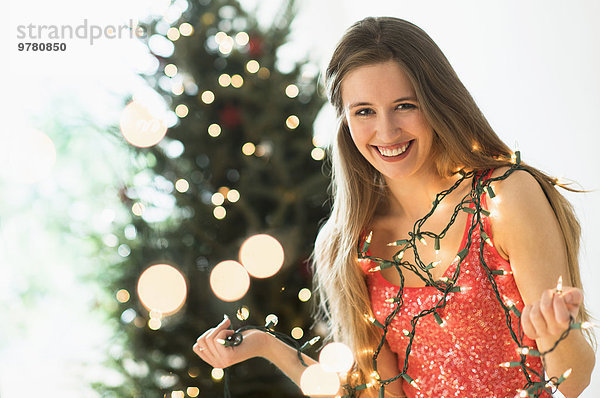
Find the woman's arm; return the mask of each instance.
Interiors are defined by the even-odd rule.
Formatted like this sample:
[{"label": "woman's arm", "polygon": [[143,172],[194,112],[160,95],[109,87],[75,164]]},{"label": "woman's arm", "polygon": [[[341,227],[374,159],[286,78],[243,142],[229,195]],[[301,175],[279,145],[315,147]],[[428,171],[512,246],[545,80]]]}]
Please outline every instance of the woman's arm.
[{"label": "woman's arm", "polygon": [[[217,368],[225,368],[254,357],[261,357],[266,359],[276,366],[299,387],[302,374],[306,368],[299,360],[296,350],[270,334],[256,330],[243,331],[244,338],[242,344],[234,347],[226,347],[218,341],[224,340],[235,332],[229,329],[230,321],[226,316],[223,321],[214,328],[208,330],[198,338],[193,347],[194,352],[210,365]],[[385,343],[380,353],[378,360],[379,373],[382,379],[391,378],[398,374],[396,357]],[[400,380],[386,386],[386,397],[404,397]],[[304,362],[309,366],[318,362],[301,353]],[[375,398],[379,396],[374,388],[362,396]]]},{"label": "woman's arm", "polygon": [[[295,383],[299,386],[302,373],[306,368],[300,362],[296,350],[270,334],[257,330],[243,331],[243,341],[239,346],[227,347],[219,342],[232,335],[235,331],[228,329],[231,323],[228,317],[224,317],[223,321],[215,327],[208,330],[198,338],[193,347],[194,352],[207,363],[216,368],[225,368],[254,357],[262,357],[273,363]],[[302,353],[303,360],[309,366],[318,362]]]},{"label": "woman's arm", "polygon": [[[548,350],[569,326],[569,316],[576,317],[583,300],[582,290],[571,287],[565,287],[562,294],[554,290],[560,275],[568,286],[569,276],[565,243],[556,217],[541,187],[531,175],[524,171],[516,171],[505,180],[494,184],[498,200],[488,200],[489,209],[492,213],[492,230],[496,247],[502,256],[509,259],[515,280],[525,304],[521,319],[523,330],[529,338],[535,339],[540,351]],[[572,375],[560,385],[559,389],[566,397],[576,397],[587,387],[595,361],[594,352],[580,330],[572,330],[567,338],[558,345],[556,349],[546,357],[547,373],[549,377],[560,377],[567,369],[572,368]],[[495,171],[494,176],[502,174],[505,169]]]}]

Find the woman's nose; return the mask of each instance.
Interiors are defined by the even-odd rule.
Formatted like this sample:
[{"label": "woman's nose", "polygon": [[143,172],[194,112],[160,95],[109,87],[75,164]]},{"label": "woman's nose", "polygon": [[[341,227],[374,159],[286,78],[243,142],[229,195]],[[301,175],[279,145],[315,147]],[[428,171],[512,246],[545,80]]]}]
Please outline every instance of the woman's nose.
[{"label": "woman's nose", "polygon": [[386,143],[391,143],[395,140],[402,130],[400,124],[396,121],[392,115],[383,114],[379,118],[377,125],[377,134],[380,139]]}]

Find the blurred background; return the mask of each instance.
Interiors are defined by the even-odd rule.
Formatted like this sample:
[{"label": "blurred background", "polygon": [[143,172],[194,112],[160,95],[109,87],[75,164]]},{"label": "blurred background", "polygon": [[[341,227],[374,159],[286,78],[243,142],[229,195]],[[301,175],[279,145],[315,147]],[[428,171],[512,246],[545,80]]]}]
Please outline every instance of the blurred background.
[{"label": "blurred background", "polygon": [[[235,324],[264,324],[267,316],[278,316],[277,330],[302,343],[323,332],[321,325],[311,322],[311,275],[307,261],[320,222],[327,214],[324,150],[335,126],[334,115],[321,92],[320,76],[337,41],[350,24],[369,15],[392,15],[418,24],[438,43],[500,137],[529,163],[555,176],[572,180],[589,193],[565,195],[573,202],[583,228],[581,267],[587,303],[594,317],[600,314],[600,293],[593,286],[598,277],[600,206],[600,160],[595,151],[600,143],[600,28],[596,22],[600,4],[594,1],[440,1],[333,1],[297,0],[293,5],[283,0],[172,0],[83,2],[70,0],[5,4],[9,21],[0,27],[3,83],[0,127],[2,167],[0,173],[0,397],[5,398],[42,394],[51,397],[221,397],[224,376],[196,359],[190,348],[198,335],[228,314]],[[294,385],[265,361],[257,360],[232,368],[232,396],[303,396]],[[74,35],[50,40],[66,44],[66,51],[18,51],[19,43],[36,42],[38,33],[49,34],[53,27],[72,26]],[[251,271],[257,252],[276,259]],[[596,375],[583,397],[599,396],[600,384]]]}]

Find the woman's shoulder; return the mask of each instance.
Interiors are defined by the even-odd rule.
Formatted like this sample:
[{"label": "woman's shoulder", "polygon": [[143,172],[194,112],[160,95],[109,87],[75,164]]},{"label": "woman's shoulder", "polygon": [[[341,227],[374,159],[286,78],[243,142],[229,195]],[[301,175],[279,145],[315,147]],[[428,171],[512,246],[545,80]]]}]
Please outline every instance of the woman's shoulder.
[{"label": "woman's shoulder", "polygon": [[[508,211],[512,210],[517,211],[527,205],[538,205],[548,201],[547,200],[542,188],[534,176],[526,170],[520,169],[515,169],[505,178],[492,183],[495,192],[502,200],[490,201]],[[509,166],[497,168],[492,171],[491,178],[503,177],[510,169]]]},{"label": "woman's shoulder", "polygon": [[[492,232],[499,252],[505,258],[509,257],[509,247],[514,239],[526,238],[526,235],[543,225],[553,222],[554,212],[541,186],[533,175],[527,171],[519,169],[512,172],[506,178],[496,181],[491,184],[496,196],[492,199],[487,200],[487,205],[491,215]],[[506,166],[493,170],[491,178],[502,177],[510,168]]]}]

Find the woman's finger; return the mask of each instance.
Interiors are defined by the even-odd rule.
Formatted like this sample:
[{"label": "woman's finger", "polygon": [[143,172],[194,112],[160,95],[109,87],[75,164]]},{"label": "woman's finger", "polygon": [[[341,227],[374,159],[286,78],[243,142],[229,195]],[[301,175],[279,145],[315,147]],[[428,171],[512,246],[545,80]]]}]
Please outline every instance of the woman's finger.
[{"label": "woman's finger", "polygon": [[562,330],[565,330],[568,326],[570,318],[570,314],[566,304],[565,299],[562,295],[555,294],[553,300],[554,315],[557,322]]},{"label": "woman's finger", "polygon": [[533,326],[535,329],[537,337],[542,336],[547,330],[547,324],[542,313],[540,306],[540,302],[533,304],[531,308],[531,312],[529,317]]},{"label": "woman's finger", "polygon": [[521,317],[521,324],[524,332],[530,339],[534,339],[538,338],[537,332],[534,326],[531,321],[530,314],[531,316],[531,305],[526,305],[523,309]]}]

